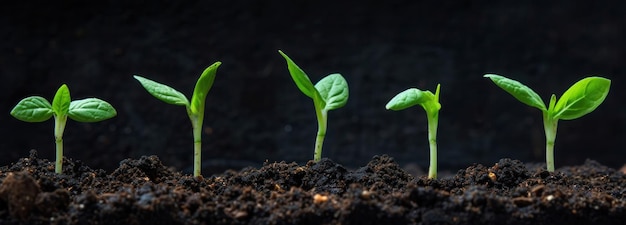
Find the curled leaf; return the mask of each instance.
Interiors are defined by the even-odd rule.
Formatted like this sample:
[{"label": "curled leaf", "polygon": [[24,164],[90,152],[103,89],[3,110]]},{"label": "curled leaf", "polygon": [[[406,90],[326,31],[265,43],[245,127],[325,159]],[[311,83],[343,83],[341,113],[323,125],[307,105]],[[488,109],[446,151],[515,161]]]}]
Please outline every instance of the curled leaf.
[{"label": "curled leaf", "polygon": [[191,108],[190,108],[193,113],[197,113],[203,111],[204,109],[206,97],[212,86],[214,82],[216,75],[217,69],[221,64],[221,62],[216,62],[205,69],[196,83],[192,97],[191,102]]},{"label": "curled leaf", "polygon": [[[430,102],[436,101],[436,96],[429,91],[423,91],[416,88],[410,88],[393,97],[386,105],[386,109],[397,111],[401,110],[417,105],[422,105],[426,109],[425,105]],[[440,104],[438,109],[440,108]]]},{"label": "curled leaf", "polygon": [[69,109],[69,107],[71,99],[69,89],[66,84],[63,84],[57,91],[53,99],[52,104],[52,109],[57,116],[61,116],[66,115]]}]

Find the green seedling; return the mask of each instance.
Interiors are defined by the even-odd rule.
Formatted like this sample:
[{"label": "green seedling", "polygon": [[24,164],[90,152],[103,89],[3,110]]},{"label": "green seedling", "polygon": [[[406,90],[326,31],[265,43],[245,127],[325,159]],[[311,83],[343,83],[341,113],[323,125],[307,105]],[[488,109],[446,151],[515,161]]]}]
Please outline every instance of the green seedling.
[{"label": "green seedling", "polygon": [[438,123],[438,116],[441,105],[439,102],[440,85],[438,84],[434,95],[431,91],[424,91],[414,88],[408,89],[398,94],[389,101],[386,105],[386,109],[397,111],[402,110],[417,105],[421,105],[426,112],[428,124],[428,135],[430,150],[430,163],[428,175],[429,180],[437,178],[437,144],[436,139]]},{"label": "green seedling", "polygon": [[327,115],[328,111],[343,107],[347,102],[349,95],[349,91],[347,82],[341,74],[331,74],[320,80],[317,84],[313,85],[306,73],[285,54],[279,50],[279,53],[283,56],[287,63],[288,69],[292,78],[299,89],[303,93],[307,96],[313,99],[314,106],[318,123],[318,130],[315,144],[314,157],[314,161],[317,162],[321,160],[323,142],[324,140],[327,128]]},{"label": "green seedling", "polygon": [[156,98],[169,104],[185,106],[192,125],[194,144],[194,168],[193,175],[197,177],[201,176],[201,134],[204,115],[206,97],[214,82],[217,69],[221,64],[221,62],[216,62],[205,69],[197,81],[192,96],[191,103],[185,96],[185,95],[171,87],[136,75],[134,76],[147,91]]},{"label": "green seedling", "polygon": [[68,117],[73,120],[80,122],[97,122],[114,117],[117,113],[115,109],[107,102],[96,98],[89,98],[71,101],[69,89],[65,83],[57,90],[51,105],[45,98],[38,96],[33,96],[22,99],[12,110],[10,114],[20,120],[27,122],[43,122],[54,116],[55,125],[54,132],[56,147],[56,155],[55,172],[59,174],[62,173],[63,150],[63,134]]},{"label": "green seedling", "polygon": [[558,119],[571,120],[579,118],[595,110],[604,100],[609,92],[611,81],[608,79],[600,77],[587,77],[577,82],[568,89],[564,93],[557,102],[556,95],[552,94],[547,108],[537,93],[528,87],[517,81],[501,76],[493,74],[487,74],[483,76],[489,78],[498,86],[513,96],[522,103],[538,109],[542,111],[546,141],[546,158],[547,170],[552,173],[555,169],[554,164],[554,147],[556,136]]}]

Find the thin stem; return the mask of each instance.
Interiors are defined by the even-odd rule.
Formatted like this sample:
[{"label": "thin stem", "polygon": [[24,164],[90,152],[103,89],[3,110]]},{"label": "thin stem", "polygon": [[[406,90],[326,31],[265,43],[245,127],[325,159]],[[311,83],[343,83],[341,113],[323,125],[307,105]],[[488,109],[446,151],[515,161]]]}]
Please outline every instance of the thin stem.
[{"label": "thin stem", "polygon": [[544,111],[543,115],[545,135],[546,137],[546,159],[547,171],[552,172],[556,171],[555,170],[554,161],[554,147],[556,136],[557,131],[558,119],[552,119],[548,113]]},{"label": "thin stem", "polygon": [[437,140],[436,142],[438,123],[438,111],[436,111],[432,113],[427,112],[428,126],[428,136],[430,148],[430,163],[428,175],[428,179],[437,179]]},{"label": "thin stem", "polygon": [[55,123],[55,127],[54,132],[56,148],[56,153],[55,172],[59,174],[63,173],[62,172],[63,154],[63,135],[66,124],[67,119],[67,115],[62,116],[58,116],[54,115]]},{"label": "thin stem", "polygon": [[327,110],[322,109],[318,110],[316,107],[316,114],[318,122],[318,130],[315,144],[314,159],[315,162],[319,162],[321,160],[323,143],[326,134],[327,126]]},{"label": "thin stem", "polygon": [[202,127],[203,117],[201,116],[197,116],[190,113],[189,116],[192,124],[192,128],[194,144],[194,168],[193,173],[194,177],[198,177],[201,176],[201,148],[202,146],[201,141]]}]

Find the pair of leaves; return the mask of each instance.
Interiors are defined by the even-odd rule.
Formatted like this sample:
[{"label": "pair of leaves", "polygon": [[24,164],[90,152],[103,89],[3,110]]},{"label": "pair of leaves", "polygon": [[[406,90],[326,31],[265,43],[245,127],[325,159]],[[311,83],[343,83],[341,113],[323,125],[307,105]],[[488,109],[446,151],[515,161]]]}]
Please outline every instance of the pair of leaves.
[{"label": "pair of leaves", "polygon": [[316,106],[327,111],[343,107],[347,102],[349,95],[349,91],[347,82],[343,76],[337,73],[326,76],[314,85],[304,71],[284,53],[279,50],[279,52],[287,62],[288,69],[292,78],[301,92],[314,100]]},{"label": "pair of leaves", "polygon": [[439,99],[440,85],[438,84],[434,95],[431,91],[423,91],[416,88],[411,88],[404,91],[398,94],[389,101],[386,105],[386,109],[397,111],[405,109],[416,105],[420,105],[429,113],[434,113],[440,110],[441,106]]},{"label": "pair of leaves", "polygon": [[20,120],[27,122],[39,122],[46,121],[54,115],[59,117],[66,116],[78,122],[97,122],[114,117],[117,113],[115,109],[107,102],[96,98],[88,98],[80,100],[71,101],[69,89],[64,83],[57,91],[53,99],[52,105],[45,98],[38,96],[33,96],[22,99],[11,111],[11,115]]},{"label": "pair of leaves", "polygon": [[519,82],[499,75],[491,74],[486,74],[484,77],[490,78],[495,84],[510,94],[523,103],[541,110],[549,115],[554,119],[558,119],[571,120],[579,118],[595,110],[604,100],[608,94],[610,88],[611,80],[600,77],[587,77],[577,82],[566,91],[557,102],[556,96],[552,95],[548,108],[536,92]]},{"label": "pair of leaves", "polygon": [[205,69],[196,83],[193,93],[191,102],[187,99],[185,95],[173,88],[164,84],[159,83],[137,75],[134,76],[147,91],[156,98],[169,104],[186,106],[193,114],[201,114],[204,110],[206,97],[208,93],[213,85],[217,70],[217,69],[221,64],[221,62],[216,62]]}]

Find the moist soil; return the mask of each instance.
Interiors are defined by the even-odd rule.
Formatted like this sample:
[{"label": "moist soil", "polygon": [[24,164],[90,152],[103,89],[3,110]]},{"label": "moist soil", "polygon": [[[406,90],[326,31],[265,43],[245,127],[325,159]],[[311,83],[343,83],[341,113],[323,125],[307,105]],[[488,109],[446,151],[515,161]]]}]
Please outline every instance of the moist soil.
[{"label": "moist soil", "polygon": [[54,173],[54,163],[38,157],[34,149],[28,157],[0,169],[0,219],[3,224],[267,224],[534,224],[624,224],[626,217],[625,209],[626,175],[588,159],[583,165],[561,168],[550,174],[541,164],[527,165],[518,160],[502,159],[492,165],[476,164],[460,170],[453,176],[430,180],[423,176],[413,176],[405,171],[389,156],[374,156],[366,166],[351,170],[326,158],[316,163],[311,161],[304,165],[282,162],[265,162],[261,168],[246,168],[239,171],[231,170],[205,178],[182,174],[162,164],[157,156],[144,156],[138,159],[126,159],[111,173],[92,169],[80,161],[65,158],[62,175]]}]

